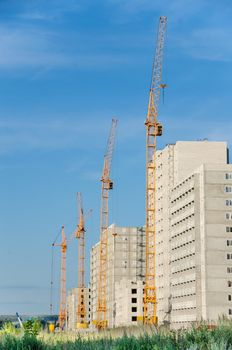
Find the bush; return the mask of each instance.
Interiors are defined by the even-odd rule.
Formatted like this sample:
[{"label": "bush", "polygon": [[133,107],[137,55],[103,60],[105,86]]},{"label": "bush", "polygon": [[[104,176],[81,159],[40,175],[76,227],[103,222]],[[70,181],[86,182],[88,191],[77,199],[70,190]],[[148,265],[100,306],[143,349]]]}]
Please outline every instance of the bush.
[{"label": "bush", "polygon": [[42,328],[41,324],[39,320],[28,320],[23,324],[25,335],[30,336],[34,336],[36,337],[38,335]]},{"label": "bush", "polygon": [[1,333],[6,334],[11,334],[11,335],[19,333],[19,330],[16,329],[14,325],[10,322],[5,322],[7,323],[4,323],[2,328]]}]

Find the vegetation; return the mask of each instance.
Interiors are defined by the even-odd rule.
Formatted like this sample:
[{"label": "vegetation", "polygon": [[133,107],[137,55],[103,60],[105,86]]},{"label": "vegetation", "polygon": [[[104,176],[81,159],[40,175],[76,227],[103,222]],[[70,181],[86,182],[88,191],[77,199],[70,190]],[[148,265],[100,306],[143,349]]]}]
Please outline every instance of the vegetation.
[{"label": "vegetation", "polygon": [[[188,330],[184,330],[176,332],[162,329],[158,330],[153,330],[152,332],[140,334],[139,336],[127,335],[125,329],[122,337],[115,338],[105,333],[96,334],[95,336],[90,334],[85,336],[75,335],[75,339],[71,339],[67,334],[54,334],[47,336],[41,333],[37,336],[38,329],[34,335],[32,331],[25,331],[21,334],[9,333],[9,325],[1,331],[0,340],[0,350],[160,350],[223,350],[232,350],[232,322],[229,321],[219,322],[218,326],[210,329],[205,325],[201,325]],[[32,323],[29,328],[33,329]]]},{"label": "vegetation", "polygon": [[26,321],[23,325],[24,327],[24,332],[26,336],[34,336],[36,337],[42,329],[41,322],[35,319],[36,320],[30,320]]}]

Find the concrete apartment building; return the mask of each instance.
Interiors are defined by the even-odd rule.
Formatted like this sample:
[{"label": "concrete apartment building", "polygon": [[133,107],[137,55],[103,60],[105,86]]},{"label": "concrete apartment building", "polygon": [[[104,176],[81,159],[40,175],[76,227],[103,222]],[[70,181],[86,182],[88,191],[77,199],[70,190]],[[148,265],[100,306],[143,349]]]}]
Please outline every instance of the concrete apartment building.
[{"label": "concrete apartment building", "polygon": [[[77,329],[77,314],[78,288],[74,288],[70,290],[69,291],[67,297],[67,330],[72,331],[78,330]],[[86,318],[87,323],[90,324],[91,308],[91,298],[90,289],[88,288],[84,288],[85,290],[85,308],[87,317]]]},{"label": "concrete apartment building", "polygon": [[[190,142],[186,141],[168,145],[162,150],[157,151],[156,234],[157,232],[156,261],[157,312],[159,324],[168,324],[172,328],[176,329],[189,326],[194,322],[205,320],[214,323],[221,315],[232,316],[232,165],[228,164],[228,155],[227,144],[223,142],[195,141]],[[109,327],[115,327],[127,325],[136,325],[142,321],[143,309],[143,294],[145,275],[145,233],[144,228],[129,227],[118,227],[112,224],[109,228],[108,247],[108,277],[107,298]],[[99,243],[92,248],[91,255],[91,321],[95,322],[97,315],[97,293],[99,273]]]},{"label": "concrete apartment building", "polygon": [[119,327],[127,325],[137,325],[143,321],[143,303],[144,281],[140,280],[135,281],[131,280],[123,279],[121,281],[117,281],[115,284],[115,327]]},{"label": "concrete apartment building", "polygon": [[[108,232],[108,269],[107,292],[108,324],[110,328],[124,325],[130,325],[137,324],[137,317],[141,320],[142,312],[142,303],[143,285],[145,274],[145,235],[144,228],[132,227],[119,227],[111,225]],[[98,242],[91,250],[90,282],[92,307],[91,312],[91,318],[93,326],[97,318],[97,300],[98,290],[99,268],[99,250],[100,244]],[[127,306],[127,312],[124,311]]]},{"label": "concrete apartment building", "polygon": [[232,165],[228,164],[227,146],[225,142],[195,141],[197,142],[178,142],[174,145],[169,145],[161,151],[157,151],[157,220],[156,224],[157,232],[157,312],[160,324],[167,322],[173,328],[188,327],[191,323],[203,319],[212,322],[217,320],[219,316],[225,315],[229,317],[232,313]]}]

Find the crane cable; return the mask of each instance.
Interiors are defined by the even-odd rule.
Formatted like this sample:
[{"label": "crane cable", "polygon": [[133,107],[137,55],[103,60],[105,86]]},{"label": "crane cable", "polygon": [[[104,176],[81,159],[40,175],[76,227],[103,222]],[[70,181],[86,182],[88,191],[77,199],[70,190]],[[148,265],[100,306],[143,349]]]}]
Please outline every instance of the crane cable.
[{"label": "crane cable", "polygon": [[52,245],[51,250],[51,274],[50,291],[50,313],[52,316],[53,312],[53,285],[54,269],[54,245]]}]

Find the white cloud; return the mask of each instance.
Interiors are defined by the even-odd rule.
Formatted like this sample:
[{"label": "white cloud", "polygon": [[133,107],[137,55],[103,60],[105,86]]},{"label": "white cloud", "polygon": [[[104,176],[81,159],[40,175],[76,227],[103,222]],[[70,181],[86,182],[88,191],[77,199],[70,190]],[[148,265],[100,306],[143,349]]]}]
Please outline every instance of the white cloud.
[{"label": "white cloud", "polygon": [[212,27],[205,27],[197,30],[193,30],[188,37],[182,35],[174,39],[176,43],[182,50],[185,54],[193,57],[194,58],[207,60],[212,61],[222,61],[227,62],[232,60],[232,43],[231,45],[232,28]]},{"label": "white cloud", "polygon": [[37,28],[29,27],[11,27],[11,28],[2,25],[0,28],[0,66],[9,68],[21,66],[28,67],[35,65],[41,66],[45,64],[54,66],[59,65],[66,63],[67,59],[64,55],[59,55],[56,53],[54,47],[51,51],[51,45],[52,41],[57,40],[56,36],[53,33],[41,30]]},{"label": "white cloud", "polygon": [[[91,37],[86,36],[82,37],[77,33],[69,33],[68,35],[63,33],[57,33],[47,30],[47,31],[35,26],[23,26],[11,27],[2,25],[0,28],[0,69],[22,69],[35,68],[52,69],[56,68],[85,69],[107,69],[113,66],[122,65],[130,65],[141,60],[140,54],[136,59],[132,60],[133,54],[119,50],[119,52],[111,52],[107,46],[110,41],[109,37],[103,44],[107,48],[102,52],[96,45]],[[89,42],[88,46],[85,45]],[[98,38],[96,39],[99,43]]]},{"label": "white cloud", "polygon": [[49,14],[39,11],[35,11],[31,12],[24,12],[16,16],[18,20],[19,19],[33,21],[47,21],[54,20],[55,18],[54,14]]},{"label": "white cloud", "polygon": [[163,15],[168,16],[168,45],[176,51],[178,50],[183,53],[196,59],[202,59],[212,61],[231,61],[232,57],[232,50],[231,37],[232,33],[231,18],[232,11],[230,6],[222,3],[214,2],[207,0],[165,0],[161,1],[139,0],[108,0],[110,4],[114,5],[118,10],[115,14],[127,21],[131,21],[134,16],[138,16],[142,17],[144,12],[154,13],[155,25],[158,25],[158,16]]},{"label": "white cloud", "polygon": [[17,13],[16,17],[20,19],[31,20],[55,20],[63,15],[68,12],[79,12],[86,8],[89,4],[89,0],[68,0],[70,1],[62,0],[49,0],[49,3],[45,0],[38,0],[34,1],[26,0],[22,0],[21,3],[21,10]]},{"label": "white cloud", "polygon": [[171,21],[175,21],[181,18],[186,18],[187,16],[191,16],[196,13],[201,11],[209,1],[207,0],[164,0],[160,1],[142,0],[107,0],[113,5],[118,6],[120,10],[126,14],[131,13],[129,14],[134,14],[151,11],[159,13],[159,15],[165,15],[170,16]]},{"label": "white cloud", "polygon": [[4,153],[20,151],[45,150],[54,150],[72,148],[81,148],[86,147],[83,143],[86,137],[91,137],[93,132],[101,133],[102,129],[99,122],[95,127],[95,131],[92,130],[87,122],[75,122],[68,120],[59,120],[40,122],[30,122],[23,120],[16,121],[12,120],[11,121],[3,120],[0,123],[0,153]]},{"label": "white cloud", "polygon": [[[144,46],[149,47],[150,43],[149,35],[139,32],[127,33],[123,36],[106,33],[102,36],[95,33],[94,35],[68,31],[67,32],[48,30],[34,24],[44,20],[54,20],[56,16],[68,12],[80,11],[91,5],[89,1],[78,1],[51,0],[47,7],[44,0],[40,0],[33,3],[27,1],[21,13],[16,14],[16,18],[24,20],[8,25],[0,25],[0,69],[13,68],[41,68],[47,70],[57,68],[88,69],[108,68],[113,66],[136,64],[143,61],[142,55]],[[111,7],[112,17],[118,16],[130,21],[133,16],[145,12],[153,13],[157,23],[159,15],[168,15],[168,27],[169,45],[195,58],[210,60],[229,61],[232,56],[232,47],[230,38],[232,33],[230,22],[227,27],[224,23],[219,23],[215,27],[215,17],[219,10],[211,7],[209,0],[165,0],[161,1],[139,0],[105,0]],[[188,21],[193,19],[200,20],[198,30],[194,24],[187,25]],[[211,8],[210,17],[204,17],[203,13]],[[140,48],[142,54],[130,52],[135,48]]]},{"label": "white cloud", "polygon": [[[31,121],[28,119],[0,119],[0,153],[5,153],[19,151],[49,150],[70,149],[85,149],[86,152],[91,151],[94,144],[94,149],[101,147],[105,148],[105,143],[107,139],[111,121],[111,117],[107,115],[108,113],[100,111],[94,114],[95,118],[90,120],[87,116],[82,116],[82,120],[77,116],[76,121],[74,118],[54,117],[49,120],[41,120]],[[119,121],[117,133],[117,140],[120,139],[120,144],[124,145],[131,142],[141,136],[144,132],[143,119],[126,117],[125,114]],[[71,167],[66,171],[70,172],[77,171]],[[97,124],[93,120],[98,120]],[[94,127],[89,126],[93,123]],[[86,140],[90,140],[88,143]]]},{"label": "white cloud", "polygon": [[[82,115],[81,121],[79,115],[74,120],[73,116],[65,118],[52,116],[52,119],[44,120],[38,120],[34,121],[29,119],[22,118],[14,119],[8,119],[4,118],[0,120],[0,154],[16,152],[28,152],[40,150],[47,150],[51,151],[65,149],[77,149],[84,150],[86,154],[99,148],[105,149],[105,145],[110,127],[111,119],[109,112],[101,112],[99,111],[94,114],[94,119],[89,120],[87,116]],[[122,114],[119,119],[116,138],[116,144],[119,143],[123,149],[129,150],[134,147],[134,140],[143,139],[145,134],[145,130],[143,117],[132,117]],[[78,169],[71,164],[67,169],[67,172],[76,172]],[[81,167],[85,166],[85,162],[80,164]],[[95,127],[89,127],[92,123]],[[90,173],[89,177],[93,177]],[[96,124],[94,120],[98,121]]]}]

